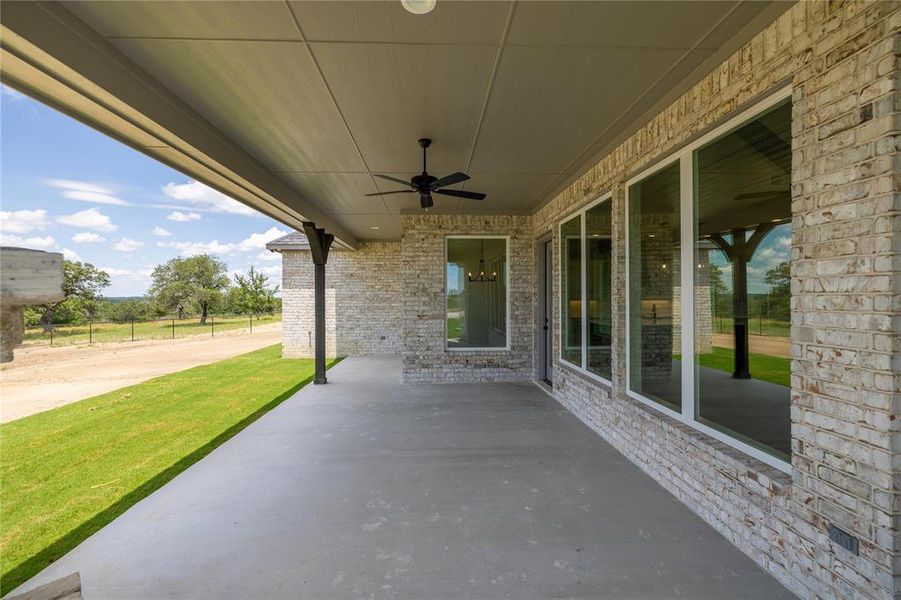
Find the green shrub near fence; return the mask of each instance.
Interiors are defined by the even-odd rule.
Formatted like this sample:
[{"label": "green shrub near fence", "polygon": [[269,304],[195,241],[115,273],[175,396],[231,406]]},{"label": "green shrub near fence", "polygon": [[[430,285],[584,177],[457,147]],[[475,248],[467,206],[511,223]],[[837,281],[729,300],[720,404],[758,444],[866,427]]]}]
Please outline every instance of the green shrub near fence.
[{"label": "green shrub near fence", "polygon": [[[39,327],[25,329],[24,342],[28,344],[51,344],[57,345],[89,343],[116,342],[176,338],[201,335],[214,335],[220,332],[243,329],[250,330],[251,326],[250,317],[237,315],[217,316],[211,315],[202,326],[196,316],[186,319],[166,319],[117,323],[108,322],[88,324],[66,325],[54,325],[52,335]],[[281,321],[281,315],[265,315],[253,319],[252,326],[254,328]]]}]

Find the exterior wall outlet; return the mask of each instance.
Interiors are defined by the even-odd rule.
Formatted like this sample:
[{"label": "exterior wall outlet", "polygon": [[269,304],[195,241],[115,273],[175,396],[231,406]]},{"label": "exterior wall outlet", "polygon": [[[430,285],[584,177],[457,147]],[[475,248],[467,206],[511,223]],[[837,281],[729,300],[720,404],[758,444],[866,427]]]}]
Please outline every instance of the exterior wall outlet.
[{"label": "exterior wall outlet", "polygon": [[851,534],[831,524],[827,526],[829,539],[841,547],[849,551],[855,555],[859,555],[859,539]]}]

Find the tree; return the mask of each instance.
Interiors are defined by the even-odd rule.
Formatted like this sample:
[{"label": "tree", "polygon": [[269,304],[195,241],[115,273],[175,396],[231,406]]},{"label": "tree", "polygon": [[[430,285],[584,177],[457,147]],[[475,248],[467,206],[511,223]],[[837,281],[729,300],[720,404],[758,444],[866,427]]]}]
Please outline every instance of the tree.
[{"label": "tree", "polygon": [[186,258],[175,258],[162,265],[157,265],[152,274],[152,284],[148,293],[159,306],[178,311],[180,316],[185,307],[189,305],[195,307],[200,314],[200,324],[205,324],[209,312],[222,298],[224,291],[230,286],[225,263],[210,255],[198,255]]},{"label": "tree", "polygon": [[275,295],[278,291],[278,285],[271,289],[268,285],[268,277],[251,266],[249,272],[245,277],[236,273],[235,278],[236,287],[233,301],[238,312],[246,313],[252,316],[258,316],[264,312],[271,312],[275,306]]},{"label": "tree", "polygon": [[106,299],[101,306],[101,310],[102,318],[109,321],[122,323],[137,320],[145,320],[154,317],[153,308],[150,302],[144,298],[128,298],[113,302]]},{"label": "tree", "polygon": [[768,302],[769,308],[769,317],[775,319],[785,321],[790,320],[790,305],[791,291],[790,266],[788,262],[782,262],[765,273],[764,281],[770,286]]},{"label": "tree", "polygon": [[65,321],[76,320],[80,317],[92,318],[97,309],[97,305],[101,298],[101,291],[110,285],[110,275],[88,263],[63,260],[63,289],[64,299],[58,302],[42,305],[41,310],[40,324],[45,332],[50,330],[55,314],[63,317]]}]

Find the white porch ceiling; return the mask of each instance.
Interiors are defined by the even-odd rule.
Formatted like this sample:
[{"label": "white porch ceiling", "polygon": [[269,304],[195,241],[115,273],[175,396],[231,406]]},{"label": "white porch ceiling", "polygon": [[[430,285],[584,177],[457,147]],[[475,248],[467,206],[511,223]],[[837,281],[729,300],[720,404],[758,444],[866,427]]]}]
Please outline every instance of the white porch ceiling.
[{"label": "white porch ceiling", "polygon": [[362,197],[366,193],[397,188],[370,175],[382,172],[406,179],[420,168],[419,137],[431,137],[429,172],[439,176],[461,169],[473,176],[465,187],[489,194],[483,203],[436,196],[436,212],[524,213],[533,211],[630,130],[641,115],[669,101],[747,39],[789,4],[743,1],[699,2],[439,2],[434,12],[424,16],[409,15],[398,2],[65,2],[65,7],[310,202],[360,239],[399,239],[401,211],[419,210],[416,196]]}]

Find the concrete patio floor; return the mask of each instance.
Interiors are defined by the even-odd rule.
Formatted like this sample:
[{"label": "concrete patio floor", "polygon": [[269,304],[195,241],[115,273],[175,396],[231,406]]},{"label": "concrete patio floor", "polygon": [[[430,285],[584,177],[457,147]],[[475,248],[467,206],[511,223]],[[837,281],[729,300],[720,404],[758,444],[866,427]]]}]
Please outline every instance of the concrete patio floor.
[{"label": "concrete patio floor", "polygon": [[80,570],[85,598],[465,598],[793,598],[788,591],[537,387],[530,384],[401,385],[399,358],[353,358],[332,369],[329,386],[310,385],[140,503],[16,591],[21,591]]}]

